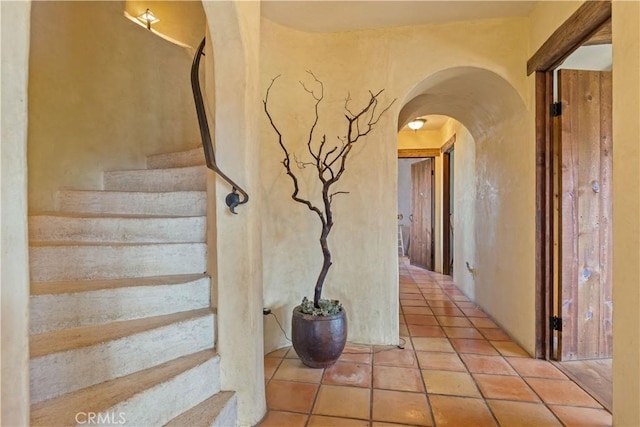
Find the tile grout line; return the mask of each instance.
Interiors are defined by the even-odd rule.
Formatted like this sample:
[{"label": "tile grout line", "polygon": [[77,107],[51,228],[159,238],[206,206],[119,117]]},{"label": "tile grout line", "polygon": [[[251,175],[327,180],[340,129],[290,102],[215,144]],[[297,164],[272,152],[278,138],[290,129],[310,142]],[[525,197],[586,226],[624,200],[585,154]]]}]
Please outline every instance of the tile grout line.
[{"label": "tile grout line", "polygon": [[[374,395],[374,369],[375,347],[371,345],[371,356],[369,361],[370,363],[370,392],[370,396],[369,400],[370,404],[369,411],[369,426],[373,426]],[[403,318],[405,313],[402,313]]]},{"label": "tile grout line", "polygon": [[495,422],[497,426],[502,426],[498,419],[496,415],[489,404],[487,400],[488,398],[483,391],[470,369],[468,364],[459,352],[458,354],[459,358],[467,371],[478,391],[479,392],[485,406],[488,410]]},{"label": "tile grout line", "polygon": [[[318,383],[317,382],[317,387],[311,404],[309,408],[309,412],[307,414],[307,419],[305,423],[305,427],[309,427],[308,426],[311,421],[311,418],[316,405],[320,390],[322,384],[322,380],[325,372],[325,368],[322,368],[322,374]],[[292,346],[290,351],[293,350],[293,346]]]},{"label": "tile grout line", "polygon": [[[456,294],[457,288],[454,283],[443,278],[435,277],[425,273],[425,277],[419,277],[414,274],[415,269],[410,266],[408,268],[401,265],[399,286],[404,291],[411,291],[418,290],[417,294],[413,292],[398,292],[413,295],[420,295],[420,298],[409,298],[404,301],[422,301],[431,312],[430,316],[435,319],[435,326],[442,331],[443,336],[431,337],[427,335],[423,337],[417,336],[410,330],[405,307],[424,307],[420,305],[416,306],[405,305],[400,301],[398,322],[404,321],[406,335],[399,334],[400,339],[406,339],[405,349],[411,352],[421,380],[423,391],[406,390],[390,388],[380,388],[384,390],[424,395],[427,402],[431,425],[437,427],[434,410],[431,400],[432,396],[440,396],[454,398],[481,400],[485,409],[489,411],[490,416],[497,425],[501,425],[494,410],[490,406],[490,402],[510,402],[524,404],[538,405],[551,413],[550,418],[556,420],[563,426],[567,425],[550,407],[555,406],[580,409],[602,410],[602,407],[582,406],[577,406],[573,404],[553,404],[545,402],[537,391],[528,383],[528,379],[535,379],[576,382],[569,377],[559,378],[540,376],[524,376],[515,368],[517,359],[531,359],[513,351],[511,345],[521,348],[508,334],[508,340],[500,339],[491,339],[483,334],[481,329],[495,329],[504,332],[486,313],[482,312],[485,316],[480,317],[468,315],[463,309],[476,309],[481,310],[479,306],[471,307],[462,307],[457,304],[461,303],[468,304],[475,304],[463,295]],[[452,354],[456,356],[466,374],[471,377],[473,384],[478,392],[479,398],[457,394],[428,393],[425,377],[422,373],[423,369],[418,359],[418,351],[413,343],[415,338],[436,339],[444,338],[454,352],[432,351],[427,348],[421,353]],[[475,376],[480,374],[496,378],[518,378],[539,401],[531,402],[525,400],[498,398],[488,398],[482,390]],[[493,373],[490,368],[485,372],[471,373],[469,361],[465,361],[464,355],[494,358],[498,358],[514,371],[514,375],[508,375],[501,373]],[[369,349],[370,382],[369,387],[370,392],[369,405],[369,421],[349,416],[338,417],[366,423],[371,427],[375,421],[373,417],[374,413],[374,393],[375,363],[374,359],[376,354],[375,346],[371,345]],[[483,348],[472,347],[467,349],[474,352],[460,352],[453,344],[453,340],[464,340],[472,342],[484,342],[497,354],[476,353]],[[328,372],[324,368],[320,379],[310,382],[317,386],[310,409],[307,413],[297,413],[300,415],[306,415],[304,426],[309,427],[311,423],[311,418],[318,401],[320,389]],[[464,319],[470,326],[444,326],[442,317],[447,317]],[[449,335],[459,333],[456,328],[467,328],[472,329],[483,338],[471,337],[457,337]],[[289,350],[280,359],[272,374],[265,383],[269,385],[283,365]],[[479,328],[480,323],[471,322],[471,318],[478,319],[485,318],[492,322],[495,327]],[[412,366],[406,366],[399,360],[390,361],[388,366],[413,370]],[[443,314],[437,315],[431,310],[437,306],[441,307]],[[459,310],[459,314],[450,315],[444,308]],[[432,369],[450,372],[459,372],[451,369],[453,367],[448,365],[446,369]],[[444,305],[430,305],[436,301],[447,301]],[[351,384],[337,383],[334,385],[347,387]],[[362,364],[357,361],[344,361],[358,364]],[[291,380],[291,382],[297,382],[310,383],[307,381],[297,381]],[[334,416],[332,415],[315,414],[319,416]],[[411,349],[406,348],[407,343],[411,345]],[[422,293],[426,290],[433,291],[429,293]],[[396,421],[397,425],[406,425]],[[430,285],[427,287],[420,287],[420,285]],[[595,398],[596,404],[601,405]],[[284,412],[296,413],[288,410]],[[464,297],[464,301],[459,298]],[[472,315],[476,313],[471,311]]]},{"label": "tile grout line", "polygon": [[[460,353],[452,344],[449,336],[444,329],[444,327],[440,322],[440,321],[436,316],[436,320],[445,333],[447,339],[449,343],[456,352],[458,357],[465,368],[468,374],[480,395],[485,408],[489,411],[493,420],[495,421],[496,425],[501,426],[501,424],[488,402],[488,395],[487,397],[479,385],[468,364],[462,356],[462,354],[474,354],[472,353]],[[539,398],[541,403],[546,407],[546,404],[520,375],[510,363],[509,364],[519,377],[527,386]],[[498,348],[497,348],[487,339],[481,334],[483,336],[483,340],[488,342],[498,353],[498,356],[493,357],[499,357],[507,363],[508,362]],[[458,316],[464,318],[471,323],[473,329],[478,330],[474,323],[470,321],[469,316],[464,311],[460,310],[464,316]],[[425,383],[424,385],[431,412],[433,417],[433,409],[429,397]],[[547,410],[557,419],[556,414],[547,407]],[[433,420],[433,424],[435,427],[435,417]],[[425,300],[429,305],[429,301],[427,301],[425,296]],[[459,398],[464,396],[455,396]],[[424,383],[424,376],[422,376],[423,381]],[[505,399],[497,399],[501,401]]]},{"label": "tile grout line", "polygon": [[[411,340],[412,350],[419,370],[420,376],[424,390],[424,392],[428,407],[431,421],[431,425],[435,427],[436,423],[435,417],[429,391],[428,391],[424,375],[423,375],[422,371],[417,355],[417,351],[414,345],[413,341],[413,337],[410,332],[407,325],[407,329],[410,335],[409,339]],[[417,287],[416,283],[414,278],[414,285]],[[428,303],[425,297],[425,301],[428,305]],[[424,294],[421,293],[424,299]],[[413,273],[410,273],[412,276],[413,278]]]},{"label": "tile grout line", "polygon": [[[475,353],[461,353],[454,347],[458,356],[474,383],[474,384],[479,392],[485,405],[491,414],[497,425],[501,425],[488,402],[489,400],[504,401],[510,401],[514,402],[538,404],[544,406],[551,415],[562,425],[566,427],[567,425],[557,416],[555,412],[551,410],[548,403],[533,389],[526,379],[515,368],[512,363],[507,360],[507,356],[495,345],[493,341],[498,341],[488,339],[481,334],[484,338],[498,353],[498,355],[493,357],[499,357],[505,361],[515,372],[518,378],[524,382],[529,390],[539,399],[539,402],[529,402],[517,400],[499,399],[489,399],[479,386],[474,375],[469,368],[468,364],[461,355],[464,354],[477,354]],[[463,314],[465,319],[469,321],[474,329],[479,330],[475,323],[471,322],[470,317],[464,311],[460,310]],[[434,317],[444,332],[444,328],[437,316]],[[445,330],[446,339],[447,338],[450,344],[453,346],[448,335]],[[490,320],[497,325],[489,316],[485,316]],[[551,379],[553,378],[538,377],[542,379]],[[425,295],[425,300],[430,307],[429,303]],[[578,407],[580,406],[568,405],[572,407]],[[509,356],[516,358],[521,356]],[[489,375],[499,375],[497,374],[486,374]],[[590,407],[586,407],[584,408],[595,409]],[[556,379],[559,381],[564,381],[560,379]],[[461,316],[453,316],[456,317],[463,317]],[[479,353],[476,355],[483,355]],[[499,328],[497,329],[501,330],[503,329]],[[532,378],[538,378],[537,376]],[[425,391],[426,389],[426,383],[425,385]],[[462,397],[461,395],[456,397]]]}]

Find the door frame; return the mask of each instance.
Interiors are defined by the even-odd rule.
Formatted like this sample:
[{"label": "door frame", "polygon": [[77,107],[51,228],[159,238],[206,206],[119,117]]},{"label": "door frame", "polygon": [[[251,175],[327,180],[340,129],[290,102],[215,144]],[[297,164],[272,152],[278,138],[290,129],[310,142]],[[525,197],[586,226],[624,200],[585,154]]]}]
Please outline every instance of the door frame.
[{"label": "door frame", "polygon": [[397,154],[398,159],[407,158],[422,158],[439,157],[441,152],[439,148],[414,148],[410,149],[398,149],[398,156]]},{"label": "door frame", "polygon": [[[415,162],[411,164],[411,191],[412,205],[410,238],[409,251],[409,260],[411,265],[415,265],[430,271],[436,271],[435,260],[436,215],[435,173],[436,161],[435,157],[428,157],[424,158],[420,158]],[[422,237],[426,237],[426,242],[428,254],[424,254],[420,249],[418,253],[413,252],[413,255],[418,255],[415,260],[412,256],[412,252],[419,249],[413,243],[422,241],[415,238],[418,233]],[[429,193],[428,203],[423,204],[420,200],[423,193],[419,190],[422,190]],[[424,164],[429,164],[427,173],[422,173],[428,167],[417,167]],[[419,211],[420,218],[416,218],[414,214],[416,209]],[[419,225],[426,226],[427,235],[423,234],[424,229]],[[429,217],[429,222],[425,221],[427,214]],[[425,209],[417,208],[418,204]],[[418,228],[414,228],[417,224]]]},{"label": "door frame", "polygon": [[441,147],[441,152],[443,156],[442,167],[443,171],[442,210],[442,273],[446,275],[453,275],[451,264],[451,245],[450,230],[451,224],[450,217],[451,211],[450,207],[451,199],[451,182],[450,155],[454,147],[456,139],[456,133]]},{"label": "door frame", "polygon": [[[397,159],[418,158],[426,159],[429,158],[433,159],[433,169],[435,173],[436,162],[436,158],[441,156],[441,148],[409,148],[407,149],[397,149]],[[437,267],[435,263],[437,247],[436,242],[436,224],[437,226],[436,215],[437,203],[436,199],[437,177],[434,172],[434,177],[432,181],[432,248],[431,248],[433,263],[433,271],[437,271]]]},{"label": "door frame", "polygon": [[536,349],[535,356],[539,358],[550,359],[552,355],[551,341],[553,337],[550,319],[553,313],[553,288],[554,272],[553,241],[554,231],[553,208],[554,195],[553,188],[553,157],[552,122],[550,107],[553,101],[553,70],[574,51],[599,32],[611,18],[611,0],[604,1],[588,1],[581,5],[543,44],[527,63],[527,75],[535,74],[536,189],[536,220],[535,275]]}]

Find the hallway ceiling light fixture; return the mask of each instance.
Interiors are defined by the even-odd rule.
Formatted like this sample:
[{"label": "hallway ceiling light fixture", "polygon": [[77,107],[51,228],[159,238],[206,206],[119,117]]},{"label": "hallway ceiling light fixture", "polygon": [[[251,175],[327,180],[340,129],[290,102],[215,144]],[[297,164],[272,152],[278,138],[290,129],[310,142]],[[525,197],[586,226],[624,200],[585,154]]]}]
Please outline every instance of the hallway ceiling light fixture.
[{"label": "hallway ceiling light fixture", "polygon": [[413,130],[416,131],[419,129],[421,129],[423,127],[427,120],[425,119],[419,118],[417,118],[408,123],[408,127]]},{"label": "hallway ceiling light fixture", "polygon": [[138,16],[137,19],[144,23],[149,31],[150,29],[151,31],[151,25],[156,23],[159,22],[159,18],[158,18],[147,8],[145,12]]}]

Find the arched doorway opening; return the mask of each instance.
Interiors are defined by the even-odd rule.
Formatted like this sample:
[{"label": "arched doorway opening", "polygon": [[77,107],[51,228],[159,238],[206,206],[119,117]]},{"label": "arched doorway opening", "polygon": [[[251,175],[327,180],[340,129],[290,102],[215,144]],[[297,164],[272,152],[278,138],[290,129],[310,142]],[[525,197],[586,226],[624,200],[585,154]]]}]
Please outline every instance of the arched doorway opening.
[{"label": "arched doorway opening", "polygon": [[[515,228],[513,210],[517,203],[512,195],[514,188],[525,184],[517,179],[520,172],[509,163],[508,157],[514,157],[515,151],[521,149],[527,136],[518,131],[518,123],[525,115],[525,105],[517,90],[504,77],[486,69],[474,67],[455,67],[436,72],[418,83],[406,97],[398,118],[399,154],[404,147],[401,137],[408,123],[416,118],[434,115],[449,117],[446,127],[441,130],[438,146],[432,147],[436,166],[434,172],[436,185],[435,210],[436,217],[435,246],[436,271],[442,272],[445,259],[458,287],[468,297],[479,304],[497,320],[506,324],[513,315],[496,304],[494,294],[501,301],[516,297],[512,292],[503,290],[506,286],[495,282],[503,281],[500,254],[501,246],[510,242],[499,240],[505,225]],[[531,251],[533,251],[533,216],[532,212],[523,212],[518,218],[531,222]],[[450,218],[451,210],[454,214],[454,233],[450,235],[451,223],[443,220],[443,212]],[[529,300],[532,320],[534,300],[529,297],[518,296],[517,299]],[[444,254],[444,240],[449,237],[448,248],[451,252]],[[444,182],[451,184],[446,194]],[[443,208],[446,195],[448,208]],[[533,271],[530,278],[533,287]]]},{"label": "arched doorway opening", "polygon": [[407,258],[410,264],[448,275],[452,275],[453,259],[453,246],[454,178],[454,152],[456,132],[462,125],[454,119],[445,115],[426,115],[415,119],[420,128],[416,129],[406,126],[398,132],[398,254]]}]

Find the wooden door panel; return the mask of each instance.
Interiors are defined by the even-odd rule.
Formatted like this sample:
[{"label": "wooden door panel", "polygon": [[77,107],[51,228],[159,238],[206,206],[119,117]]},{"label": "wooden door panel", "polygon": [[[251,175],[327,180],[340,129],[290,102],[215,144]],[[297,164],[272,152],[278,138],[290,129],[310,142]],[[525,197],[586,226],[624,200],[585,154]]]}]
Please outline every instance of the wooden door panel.
[{"label": "wooden door panel", "polygon": [[433,159],[428,159],[424,161],[424,174],[422,203],[423,217],[423,228],[425,235],[423,259],[424,263],[426,269],[433,271],[433,222],[433,209],[432,205],[433,201],[432,181],[433,177]]},{"label": "wooden door panel", "polygon": [[611,246],[611,134],[611,72],[560,70],[558,74],[558,87],[562,110],[560,118],[561,137],[560,150],[561,173],[560,184],[561,199],[560,210],[560,311],[563,323],[559,336],[559,353],[562,360],[586,359],[611,356],[612,325],[611,306],[611,270],[610,266]]},{"label": "wooden door panel", "polygon": [[412,185],[412,214],[409,255],[410,263],[433,271],[433,251],[432,247],[433,235],[432,223],[433,215],[432,173],[433,169],[433,159],[428,159],[411,165]]},{"label": "wooden door panel", "polygon": [[410,263],[413,265],[422,266],[422,255],[424,235],[421,231],[422,221],[422,206],[419,195],[421,190],[420,184],[422,180],[422,177],[420,163],[411,164],[412,190],[412,207],[410,233],[410,248],[409,253]]},{"label": "wooden door panel", "polygon": [[613,277],[612,273],[613,261],[612,254],[613,250],[612,231],[612,211],[613,199],[612,186],[613,150],[612,103],[612,73],[607,73],[605,77],[600,79],[600,97],[601,119],[600,149],[601,169],[599,190],[602,202],[599,207],[600,211],[600,272],[602,285],[601,300],[601,309],[602,327],[598,350],[600,357],[612,357],[613,351]]}]

